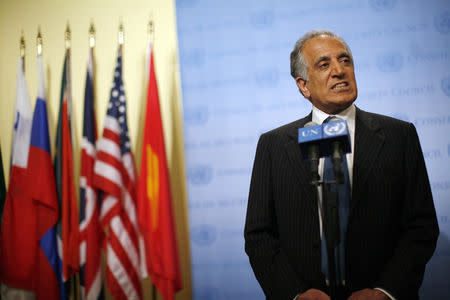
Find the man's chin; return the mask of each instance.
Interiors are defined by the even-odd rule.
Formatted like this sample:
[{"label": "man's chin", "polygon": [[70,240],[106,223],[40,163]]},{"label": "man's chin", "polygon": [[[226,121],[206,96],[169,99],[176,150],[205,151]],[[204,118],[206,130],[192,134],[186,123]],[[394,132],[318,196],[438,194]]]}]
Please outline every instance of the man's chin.
[{"label": "man's chin", "polygon": [[317,107],[326,113],[331,115],[333,114],[337,114],[341,112],[351,106],[356,99],[352,99],[354,100],[338,102],[333,102],[329,103],[326,107],[321,108]]}]

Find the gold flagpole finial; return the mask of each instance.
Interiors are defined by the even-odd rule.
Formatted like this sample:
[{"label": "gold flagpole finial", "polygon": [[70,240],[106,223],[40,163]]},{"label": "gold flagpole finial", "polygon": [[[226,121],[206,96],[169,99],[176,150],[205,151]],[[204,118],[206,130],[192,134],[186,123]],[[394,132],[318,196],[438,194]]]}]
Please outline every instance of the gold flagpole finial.
[{"label": "gold flagpole finial", "polygon": [[20,56],[21,58],[25,58],[25,42],[23,29],[21,33],[20,44]]},{"label": "gold flagpole finial", "polygon": [[124,43],[124,28],[122,20],[120,21],[119,30],[119,44],[121,47]]},{"label": "gold flagpole finial", "polygon": [[91,21],[89,31],[89,44],[91,49],[95,47],[95,28],[93,22],[94,21]]},{"label": "gold flagpole finial", "polygon": [[23,29],[22,31],[20,41],[20,56],[23,62],[22,67],[23,72],[25,72],[25,41]]},{"label": "gold flagpole finial", "polygon": [[42,55],[42,38],[40,26],[38,26],[38,30],[36,42],[37,44],[37,55],[40,56]]},{"label": "gold flagpole finial", "polygon": [[65,44],[66,50],[69,50],[71,46],[71,32],[69,24],[69,22],[67,22],[67,24],[65,34]]},{"label": "gold flagpole finial", "polygon": [[151,16],[148,24],[148,32],[149,40],[152,41],[154,40],[154,24],[152,19]]}]

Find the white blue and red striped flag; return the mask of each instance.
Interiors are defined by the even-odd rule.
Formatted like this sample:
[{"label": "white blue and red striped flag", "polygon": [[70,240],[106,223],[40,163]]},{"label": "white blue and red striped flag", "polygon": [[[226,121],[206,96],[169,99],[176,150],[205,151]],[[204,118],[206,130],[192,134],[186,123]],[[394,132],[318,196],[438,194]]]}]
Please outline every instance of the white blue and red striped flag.
[{"label": "white blue and red striped flag", "polygon": [[[27,192],[29,152],[32,120],[32,112],[24,71],[24,58],[21,57],[18,65],[14,116],[15,118],[11,154],[11,167],[8,191],[6,197],[2,222],[0,238],[0,281],[7,285],[13,286],[22,289],[33,290],[33,282],[35,258],[37,250],[36,235],[35,225],[33,221],[35,220],[35,214],[32,200]],[[24,222],[26,219],[29,223]]]},{"label": "white blue and red striped flag", "polygon": [[36,101],[33,119],[30,147],[29,166],[29,170],[31,178],[29,182],[33,200],[40,204],[36,206],[37,231],[40,245],[42,251],[38,251],[37,257],[38,257],[35,279],[36,299],[59,299],[60,295],[60,289],[58,280],[60,272],[60,264],[57,251],[56,226],[59,214],[59,209],[56,192],[56,188],[51,155],[46,102],[44,76],[42,57],[39,55],[37,59],[38,65],[38,96]]},{"label": "white blue and red striped flag", "polygon": [[94,168],[94,186],[102,191],[103,195],[100,217],[103,226],[107,226],[109,230],[104,245],[107,258],[106,281],[110,291],[115,299],[142,299],[141,282],[139,258],[139,243],[138,226],[136,212],[136,194],[135,190],[136,174],[134,160],[131,150],[129,134],[127,124],[126,101],[122,77],[122,53],[119,47],[116,67],[115,65],[114,79],[104,125],[103,135],[97,145],[97,155]]},{"label": "white blue and red striped flag", "polygon": [[44,75],[41,56],[38,56],[38,95],[33,116],[32,118],[23,69],[23,59],[19,66],[16,107],[16,117],[11,176],[5,207],[0,245],[0,281],[13,287],[34,291],[36,300],[58,300],[60,295],[57,276],[59,269],[58,263],[55,225],[58,219],[58,205],[51,156],[45,95]]},{"label": "white blue and red striped flag", "polygon": [[102,230],[99,217],[99,209],[100,205],[97,191],[93,186],[94,166],[96,155],[96,143],[97,137],[96,122],[94,106],[94,89],[93,84],[94,74],[93,49],[90,47],[85,87],[83,136],[82,139],[80,188],[80,248],[80,277],[81,295],[83,299],[93,300],[104,299],[103,288],[103,278],[101,264]]}]

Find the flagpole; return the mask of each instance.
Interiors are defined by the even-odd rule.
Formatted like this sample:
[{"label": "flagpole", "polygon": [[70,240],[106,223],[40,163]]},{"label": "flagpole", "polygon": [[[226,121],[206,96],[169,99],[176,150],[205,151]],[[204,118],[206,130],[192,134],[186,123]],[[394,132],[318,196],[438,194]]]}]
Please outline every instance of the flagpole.
[{"label": "flagpole", "polygon": [[[65,40],[66,58],[66,64],[69,59],[71,46],[71,32],[69,24],[69,22],[67,22],[65,33]],[[71,71],[67,72],[70,73],[70,72]]]},{"label": "flagpole", "polygon": [[38,31],[36,40],[37,50],[37,56],[42,56],[42,38],[40,26],[38,26]]},{"label": "flagpole", "polygon": [[89,43],[90,51],[94,51],[93,50],[95,46],[95,29],[93,21],[91,21],[89,31]]},{"label": "flagpole", "polygon": [[[71,32],[69,22],[67,22],[65,33],[65,39],[66,59],[66,66],[69,66],[68,62],[70,59],[71,39]],[[77,275],[75,274],[74,274],[70,276],[70,283],[71,289],[73,292],[73,299],[77,300],[79,299]],[[71,87],[69,85],[69,96],[71,92]],[[70,74],[70,68],[66,73]],[[70,78],[65,79],[69,82],[70,82]]]},{"label": "flagpole", "polygon": [[[151,15],[148,24],[148,31],[149,47],[151,47],[154,41],[154,26],[153,21]],[[156,286],[153,283],[151,279],[151,276],[149,276],[150,281],[152,289],[152,300],[157,300]],[[149,70],[151,62],[151,56],[148,56],[147,68],[148,76],[150,76]],[[148,51],[151,51],[151,49],[149,48]],[[147,80],[149,79],[148,77]]]},{"label": "flagpole", "polygon": [[118,40],[120,52],[123,58],[123,52],[124,36],[124,28],[122,20],[120,20],[119,31],[118,36]]},{"label": "flagpole", "polygon": [[[94,70],[95,70],[94,54],[94,50],[96,42],[96,31],[94,25],[93,20],[91,20],[89,31],[89,49],[92,60],[92,74],[95,74]],[[96,89],[94,88],[95,84],[95,76],[92,75],[92,83],[94,91],[94,95],[96,94],[95,93]],[[94,96],[94,98],[95,99],[96,97]]]},{"label": "flagpole", "polygon": [[22,31],[20,41],[20,56],[23,62],[22,68],[24,73],[25,73],[25,44],[24,33],[22,29]]},{"label": "flagpole", "polygon": [[154,26],[152,18],[150,18],[148,25],[148,37],[151,42],[155,41],[154,40]]},{"label": "flagpole", "polygon": [[66,50],[70,50],[71,46],[71,31],[70,29],[69,22],[67,22],[65,34],[65,46]]},{"label": "flagpole", "polygon": [[[69,24],[69,22],[67,22],[65,33],[65,40],[66,58],[66,65],[69,66],[68,62],[70,61],[70,57],[71,41],[71,32]],[[69,67],[69,70],[66,71],[69,76],[70,76],[71,71]],[[69,78],[66,79],[67,82],[71,82],[71,79]],[[69,96],[71,92],[71,87],[69,85]]]}]

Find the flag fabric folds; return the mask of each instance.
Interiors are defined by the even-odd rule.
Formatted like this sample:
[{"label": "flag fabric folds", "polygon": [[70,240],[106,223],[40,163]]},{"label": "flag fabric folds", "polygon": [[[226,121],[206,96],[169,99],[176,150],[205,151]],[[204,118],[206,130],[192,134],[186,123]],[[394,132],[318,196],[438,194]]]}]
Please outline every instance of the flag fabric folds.
[{"label": "flag fabric folds", "polygon": [[60,104],[56,136],[55,175],[58,200],[60,211],[60,217],[58,222],[57,231],[58,244],[61,244],[61,251],[58,251],[59,257],[61,261],[61,276],[60,280],[61,288],[61,296],[63,300],[68,298],[70,294],[70,277],[78,272],[79,265],[78,226],[77,202],[74,183],[73,156],[73,151],[72,147],[74,139],[71,111],[72,107],[71,99],[70,58],[70,51],[68,48],[65,55],[61,87]]},{"label": "flag fabric folds", "polygon": [[138,227],[136,212],[135,184],[136,180],[136,174],[133,156],[131,152],[127,121],[125,93],[122,78],[122,52],[120,46],[114,73],[114,79],[104,125],[103,135],[97,144],[97,155],[94,167],[94,186],[102,192],[102,204],[100,215],[102,225],[108,229],[104,244],[106,256],[106,281],[111,293],[115,299],[142,299],[139,258]]},{"label": "flag fabric folds", "polygon": [[97,190],[93,187],[94,165],[96,154],[96,145],[97,135],[94,105],[94,91],[93,87],[94,75],[93,50],[94,49],[90,48],[85,88],[83,134],[81,146],[81,165],[80,188],[80,223],[79,227],[80,233],[80,278],[81,294],[84,299],[94,300],[99,299],[104,299],[103,290],[103,280],[101,264],[102,229],[100,225],[99,216],[99,200]]},{"label": "flag fabric folds", "polygon": [[34,275],[36,282],[35,286],[36,298],[38,300],[42,299],[55,300],[60,299],[60,291],[58,277],[60,267],[57,254],[56,226],[59,215],[59,208],[56,193],[56,189],[51,154],[46,102],[43,64],[41,56],[38,56],[38,96],[36,101],[33,119],[30,147],[29,165],[30,179],[28,183],[35,206],[37,225],[37,229],[39,244],[38,258]]},{"label": "flag fabric folds", "polygon": [[7,285],[23,289],[33,290],[33,274],[37,251],[37,244],[36,215],[34,209],[34,204],[28,192],[28,186],[27,181],[29,177],[28,171],[29,151],[31,132],[32,111],[24,73],[23,69],[24,65],[24,59],[20,58],[18,66],[16,88],[15,111],[14,109],[15,119],[13,137],[13,144],[11,154],[11,167],[9,185],[5,203],[1,229],[0,244],[0,281]]},{"label": "flag fabric folds", "polygon": [[[5,212],[2,229],[1,246],[1,281],[6,284],[15,287],[34,291],[37,300],[42,300],[46,299],[55,300],[59,299],[59,288],[56,273],[58,269],[58,263],[56,257],[56,239],[54,227],[58,218],[58,205],[56,197],[56,189],[51,158],[44,87],[42,61],[39,55],[38,60],[38,74],[39,78],[38,93],[33,119],[29,129],[30,133],[26,135],[29,141],[20,143],[16,138],[14,146],[19,145],[27,148],[27,163],[13,159],[10,183],[5,208]],[[23,113],[17,113],[16,128],[22,126],[21,122],[25,119]],[[19,93],[23,96],[27,93],[23,90]],[[13,147],[13,155],[18,154]],[[22,78],[22,87],[26,87]],[[21,104],[29,103],[28,99]],[[26,169],[18,166],[26,166]]]},{"label": "flag fabric folds", "polygon": [[147,269],[152,281],[165,300],[174,299],[175,294],[182,286],[173,211],[171,191],[168,167],[167,163],[157,84],[155,74],[154,61],[151,44],[149,48],[149,74],[147,102],[142,151],[140,174],[138,186],[138,216],[141,233],[144,241]]},{"label": "flag fabric folds", "polygon": [[1,228],[1,223],[3,215],[4,202],[6,197],[6,189],[4,176],[3,163],[1,148],[0,146],[0,230]]}]

